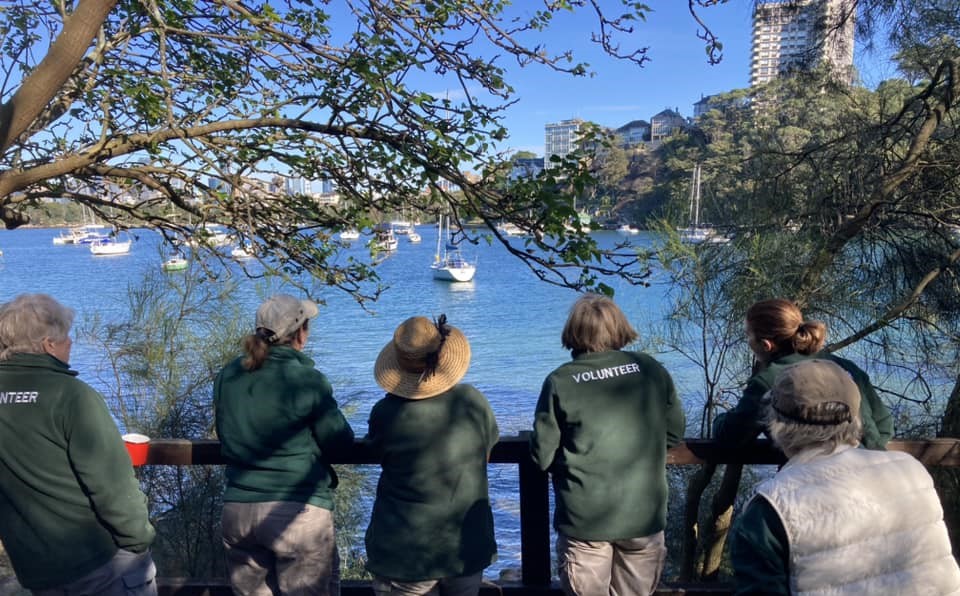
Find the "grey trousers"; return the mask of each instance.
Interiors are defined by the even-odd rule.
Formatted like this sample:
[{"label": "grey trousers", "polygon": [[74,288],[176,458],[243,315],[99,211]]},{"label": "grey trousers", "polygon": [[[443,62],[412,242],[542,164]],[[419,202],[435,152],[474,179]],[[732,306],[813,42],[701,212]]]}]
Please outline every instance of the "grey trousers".
[{"label": "grey trousers", "polygon": [[56,588],[31,591],[36,596],[157,596],[157,588],[155,580],[156,568],[149,551],[139,554],[120,549],[110,561],[74,582]]},{"label": "grey trousers", "polygon": [[478,594],[482,578],[482,572],[471,575],[420,581],[402,581],[379,577],[374,577],[372,585],[375,596],[474,596]]},{"label": "grey trousers", "polygon": [[612,541],[581,541],[558,534],[557,546],[561,585],[565,594],[573,596],[616,596],[647,595],[653,593],[659,581],[666,557],[666,549],[663,531],[650,536]]},{"label": "grey trousers", "polygon": [[236,596],[338,596],[340,589],[340,562],[336,546],[332,512],[309,504],[290,502],[243,503],[226,502],[223,508],[222,516],[223,536],[230,582]]}]

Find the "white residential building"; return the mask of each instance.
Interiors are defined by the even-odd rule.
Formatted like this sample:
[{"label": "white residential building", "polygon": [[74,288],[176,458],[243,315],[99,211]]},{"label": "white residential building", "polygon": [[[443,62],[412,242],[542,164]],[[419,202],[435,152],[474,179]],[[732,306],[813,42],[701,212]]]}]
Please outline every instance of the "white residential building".
[{"label": "white residential building", "polygon": [[574,119],[564,120],[558,123],[549,123],[545,125],[545,147],[544,156],[545,162],[549,163],[550,159],[553,155],[565,156],[578,148],[578,142],[581,128],[584,123],[581,119],[576,118]]}]

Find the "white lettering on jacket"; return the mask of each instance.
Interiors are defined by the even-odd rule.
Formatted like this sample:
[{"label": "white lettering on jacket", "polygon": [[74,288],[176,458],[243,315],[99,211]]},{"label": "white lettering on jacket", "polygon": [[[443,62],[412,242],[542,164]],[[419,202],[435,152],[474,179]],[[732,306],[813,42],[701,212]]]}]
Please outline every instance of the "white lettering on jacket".
[{"label": "white lettering on jacket", "polygon": [[0,404],[34,403],[36,403],[38,396],[38,391],[32,391],[4,392],[0,391]]},{"label": "white lettering on jacket", "polygon": [[604,368],[593,371],[588,371],[571,375],[576,383],[598,381],[629,374],[639,373],[640,369],[639,365],[635,363],[628,364]]}]

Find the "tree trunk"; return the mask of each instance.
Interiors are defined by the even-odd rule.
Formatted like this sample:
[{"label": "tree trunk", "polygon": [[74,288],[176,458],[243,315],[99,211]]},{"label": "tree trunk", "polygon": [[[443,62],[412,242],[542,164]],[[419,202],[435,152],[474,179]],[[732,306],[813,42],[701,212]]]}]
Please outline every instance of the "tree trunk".
[{"label": "tree trunk", "polygon": [[744,464],[727,464],[724,473],[720,486],[712,501],[710,533],[705,537],[704,558],[702,577],[706,580],[717,580],[721,568],[723,549],[731,526],[733,509],[738,492]]},{"label": "tree trunk", "polygon": [[0,107],[0,153],[5,152],[32,123],[61,89],[85,54],[107,16],[118,0],[81,0],[71,16],[65,20],[64,27],[37,68],[26,78],[10,100]]},{"label": "tree trunk", "polygon": [[699,508],[703,493],[713,477],[715,473],[717,465],[710,463],[701,466],[688,481],[685,501],[682,552],[679,577],[681,582],[697,581],[700,575],[697,566],[699,538]]}]

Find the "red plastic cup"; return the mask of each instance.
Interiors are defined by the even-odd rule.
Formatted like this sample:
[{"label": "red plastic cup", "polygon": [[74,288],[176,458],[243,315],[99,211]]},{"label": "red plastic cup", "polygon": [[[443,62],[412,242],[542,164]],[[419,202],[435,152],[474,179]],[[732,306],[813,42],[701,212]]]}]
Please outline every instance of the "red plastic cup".
[{"label": "red plastic cup", "polygon": [[149,449],[150,438],[146,435],[135,433],[130,433],[122,436],[124,442],[133,466],[141,466],[146,463]]}]

